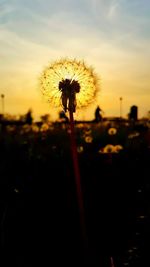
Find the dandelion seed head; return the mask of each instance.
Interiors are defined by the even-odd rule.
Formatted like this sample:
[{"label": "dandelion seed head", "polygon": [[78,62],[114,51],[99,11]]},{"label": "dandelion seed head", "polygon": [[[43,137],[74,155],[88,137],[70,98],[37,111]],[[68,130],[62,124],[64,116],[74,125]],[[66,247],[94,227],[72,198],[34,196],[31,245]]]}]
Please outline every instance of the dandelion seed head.
[{"label": "dandelion seed head", "polygon": [[41,126],[40,131],[43,132],[47,132],[49,129],[49,125],[46,123],[45,123]]},{"label": "dandelion seed head", "polygon": [[72,90],[76,93],[76,98],[77,108],[85,107],[89,104],[92,103],[100,87],[98,78],[93,69],[93,68],[87,66],[83,61],[79,61],[75,59],[68,59],[64,58],[64,59],[50,63],[43,71],[40,77],[40,88],[43,95],[50,104],[54,107],[58,107],[62,106],[62,92]]},{"label": "dandelion seed head", "polygon": [[117,133],[117,129],[112,127],[113,128],[109,128],[108,130],[108,134],[111,135],[115,135]]},{"label": "dandelion seed head", "polygon": [[115,153],[114,145],[108,144],[102,149],[101,149],[100,153]]},{"label": "dandelion seed head", "polygon": [[19,190],[16,188],[14,188],[14,191],[15,193],[19,193]]},{"label": "dandelion seed head", "polygon": [[134,132],[130,134],[129,133],[128,138],[131,139],[135,138],[141,135],[140,134],[139,132]]},{"label": "dandelion seed head", "polygon": [[123,151],[123,146],[118,144],[119,145],[115,145],[114,147],[114,151],[117,153],[119,153],[122,149]]},{"label": "dandelion seed head", "polygon": [[80,153],[82,153],[84,150],[83,146],[78,146],[77,148],[77,152]]},{"label": "dandelion seed head", "polygon": [[85,138],[85,142],[88,143],[92,143],[93,139],[91,136],[86,136]]}]

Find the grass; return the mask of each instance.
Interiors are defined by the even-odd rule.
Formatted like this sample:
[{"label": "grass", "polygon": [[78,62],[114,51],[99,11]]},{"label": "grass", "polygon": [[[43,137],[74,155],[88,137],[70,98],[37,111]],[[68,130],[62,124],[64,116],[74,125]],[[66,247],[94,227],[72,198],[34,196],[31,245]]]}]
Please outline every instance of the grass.
[{"label": "grass", "polygon": [[[58,122],[50,125],[8,125],[0,128],[0,200],[1,236],[1,250],[5,266],[13,265],[18,266],[36,266],[40,261],[42,265],[52,264],[53,259],[57,263],[79,266],[83,260],[83,250],[81,242],[79,219],[75,189],[74,177],[68,133],[69,129],[68,124]],[[89,243],[89,250],[86,256],[87,262],[93,266],[109,266],[111,257],[113,257],[115,267],[126,266],[146,266],[145,262],[148,258],[148,245],[150,236],[149,227],[149,217],[150,213],[149,204],[150,183],[149,179],[150,165],[150,129],[139,122],[135,125],[117,122],[105,122],[103,123],[79,123],[75,125],[76,139],[83,192]],[[124,148],[116,152],[111,152],[104,149],[109,143],[113,146],[120,145]],[[115,134],[107,134],[110,127],[117,130]]]}]

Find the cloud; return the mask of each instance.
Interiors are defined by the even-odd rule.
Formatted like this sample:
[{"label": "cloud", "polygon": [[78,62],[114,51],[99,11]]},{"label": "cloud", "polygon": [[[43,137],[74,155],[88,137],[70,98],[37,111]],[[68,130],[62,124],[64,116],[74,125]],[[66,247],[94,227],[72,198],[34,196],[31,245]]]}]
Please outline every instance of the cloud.
[{"label": "cloud", "polygon": [[112,19],[116,17],[118,12],[119,12],[119,9],[121,2],[122,1],[114,0],[110,3],[110,5],[108,9],[107,17],[110,19]]},{"label": "cloud", "polygon": [[107,21],[115,17],[119,11],[119,8],[121,4],[121,0],[106,0],[108,1],[102,0],[91,0],[93,1],[89,1],[91,5],[92,9],[92,11],[96,17],[99,21],[103,21],[103,19]]},{"label": "cloud", "polygon": [[14,11],[15,11],[15,7],[7,3],[8,4],[4,4],[0,3],[0,18],[4,18],[2,17],[6,16]]}]

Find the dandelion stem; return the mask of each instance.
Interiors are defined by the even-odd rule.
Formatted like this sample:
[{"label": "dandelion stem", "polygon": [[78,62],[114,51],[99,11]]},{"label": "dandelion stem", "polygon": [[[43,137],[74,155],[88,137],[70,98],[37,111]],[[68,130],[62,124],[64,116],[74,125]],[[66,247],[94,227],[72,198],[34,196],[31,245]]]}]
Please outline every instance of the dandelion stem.
[{"label": "dandelion stem", "polygon": [[75,179],[77,195],[77,199],[78,203],[80,220],[81,228],[81,232],[84,244],[84,249],[87,250],[88,243],[87,238],[86,228],[85,221],[84,207],[82,190],[81,185],[81,181],[79,167],[78,160],[76,143],[75,139],[74,122],[73,113],[70,109],[69,113],[70,119],[70,132],[71,146],[73,162],[74,171],[75,175]]},{"label": "dandelion stem", "polygon": [[113,259],[113,257],[111,257],[111,267],[115,267]]}]

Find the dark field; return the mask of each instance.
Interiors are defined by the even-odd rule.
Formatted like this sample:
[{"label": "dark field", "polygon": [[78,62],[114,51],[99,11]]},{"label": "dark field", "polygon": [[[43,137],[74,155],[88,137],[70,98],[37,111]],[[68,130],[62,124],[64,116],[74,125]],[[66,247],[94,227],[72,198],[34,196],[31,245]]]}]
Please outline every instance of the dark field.
[{"label": "dark field", "polygon": [[[150,244],[150,129],[148,125],[140,122],[134,123],[121,122],[85,123],[76,123],[75,128],[79,162],[85,210],[85,218],[88,241],[88,247],[84,257],[84,250],[81,236],[73,167],[70,146],[69,125],[65,123],[60,123],[37,125],[0,125],[0,191],[1,251],[0,266],[17,266],[21,267],[42,266],[112,266],[109,259],[113,258],[115,267],[144,267],[149,266]],[[109,144],[119,147],[106,147]]]}]

